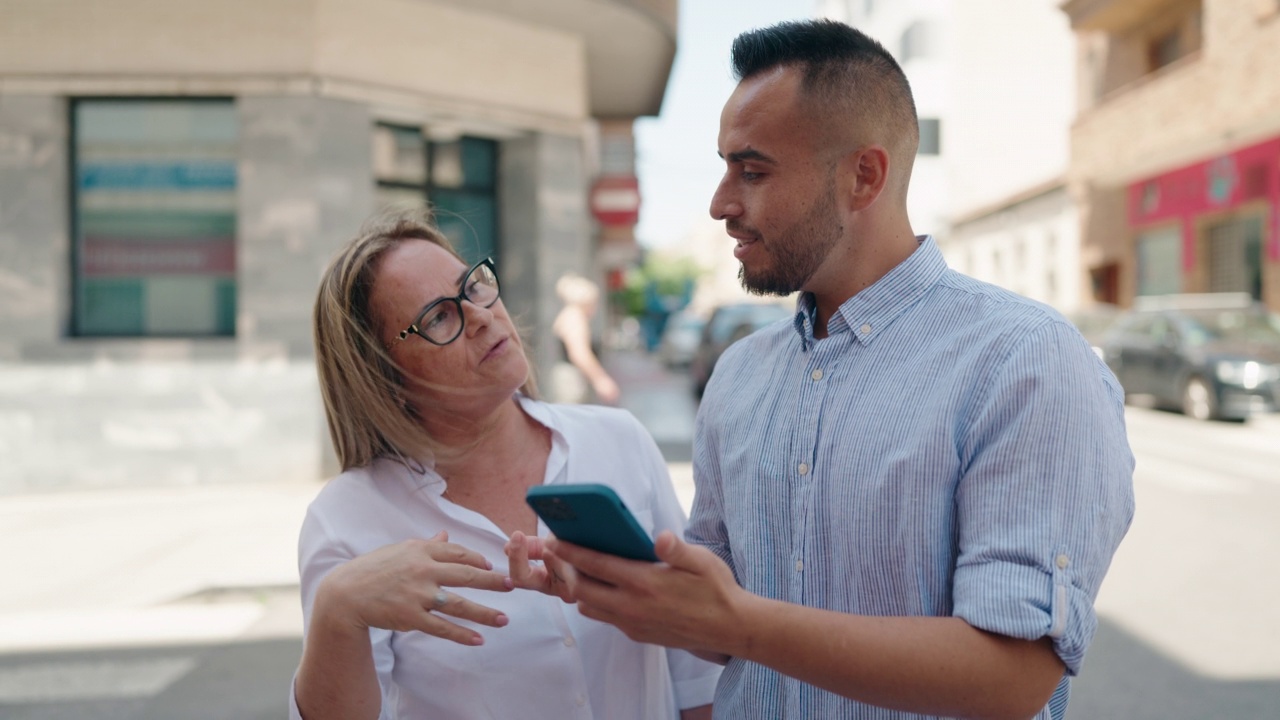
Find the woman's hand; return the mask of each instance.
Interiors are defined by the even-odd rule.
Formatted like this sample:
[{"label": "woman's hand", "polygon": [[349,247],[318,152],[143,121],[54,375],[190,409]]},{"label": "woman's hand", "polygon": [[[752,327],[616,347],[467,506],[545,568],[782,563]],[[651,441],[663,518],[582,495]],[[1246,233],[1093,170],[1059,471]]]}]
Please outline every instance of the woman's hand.
[{"label": "woman's hand", "polygon": [[511,536],[504,549],[509,561],[509,574],[517,588],[535,590],[561,599],[572,604],[575,600],[570,590],[570,584],[573,578],[574,569],[566,563],[546,552],[541,538],[528,536],[517,530]]},{"label": "woman's hand", "polygon": [[492,566],[478,553],[447,541],[447,533],[442,532],[427,540],[416,539],[386,546],[337,566],[322,582],[317,592],[314,611],[315,618],[346,622],[358,629],[378,628],[396,631],[418,631],[467,645],[479,645],[484,642],[480,634],[444,619],[446,615],[493,627],[503,627],[509,620],[504,614],[446,591],[445,587],[463,587],[504,592],[515,587],[510,579],[492,570]]}]

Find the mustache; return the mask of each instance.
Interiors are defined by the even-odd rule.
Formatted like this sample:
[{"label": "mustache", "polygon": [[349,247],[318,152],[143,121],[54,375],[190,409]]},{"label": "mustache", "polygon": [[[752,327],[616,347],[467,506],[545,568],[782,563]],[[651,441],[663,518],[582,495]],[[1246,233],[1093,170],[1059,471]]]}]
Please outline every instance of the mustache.
[{"label": "mustache", "polygon": [[741,235],[749,235],[755,240],[761,240],[762,238],[759,232],[754,228],[742,224],[733,220],[726,220],[726,231]]}]

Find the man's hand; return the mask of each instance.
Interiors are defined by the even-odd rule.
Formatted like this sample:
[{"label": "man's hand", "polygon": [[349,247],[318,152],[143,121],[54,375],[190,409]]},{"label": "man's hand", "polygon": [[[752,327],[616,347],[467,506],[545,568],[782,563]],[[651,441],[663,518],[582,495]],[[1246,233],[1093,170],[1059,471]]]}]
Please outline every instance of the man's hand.
[{"label": "man's hand", "polygon": [[655,549],[660,562],[654,563],[624,559],[552,539],[545,543],[550,555],[572,566],[578,572],[569,584],[582,615],[617,626],[632,640],[707,653],[733,655],[734,645],[750,638],[737,621],[739,605],[749,596],[737,583],[730,568],[707,549],[682,542],[671,531],[664,531],[656,538]]}]

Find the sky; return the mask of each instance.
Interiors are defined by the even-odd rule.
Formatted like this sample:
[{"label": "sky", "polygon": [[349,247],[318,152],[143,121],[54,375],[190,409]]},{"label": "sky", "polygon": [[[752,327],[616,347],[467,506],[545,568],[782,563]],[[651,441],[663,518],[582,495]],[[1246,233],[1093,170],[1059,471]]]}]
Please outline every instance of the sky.
[{"label": "sky", "polygon": [[721,109],[734,87],[729,60],[732,41],[740,32],[786,20],[813,17],[816,0],[681,0],[676,57],[659,118],[640,118],[635,125],[637,148],[637,171],[641,186],[642,204],[636,235],[642,245],[652,248],[675,247],[700,220],[707,217],[710,198],[725,168],[715,151]]}]

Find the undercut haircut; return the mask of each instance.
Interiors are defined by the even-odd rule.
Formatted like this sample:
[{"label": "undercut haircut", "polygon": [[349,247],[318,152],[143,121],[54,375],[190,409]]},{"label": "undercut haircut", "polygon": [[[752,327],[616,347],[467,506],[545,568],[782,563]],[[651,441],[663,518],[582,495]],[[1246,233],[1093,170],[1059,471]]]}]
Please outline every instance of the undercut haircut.
[{"label": "undercut haircut", "polygon": [[774,68],[793,67],[801,70],[801,90],[807,100],[825,108],[829,119],[838,123],[840,116],[872,123],[896,138],[897,150],[904,154],[908,174],[919,144],[918,119],[910,85],[899,64],[880,43],[858,30],[835,20],[790,21],[742,33],[732,45],[732,65],[735,78],[740,82]]}]

